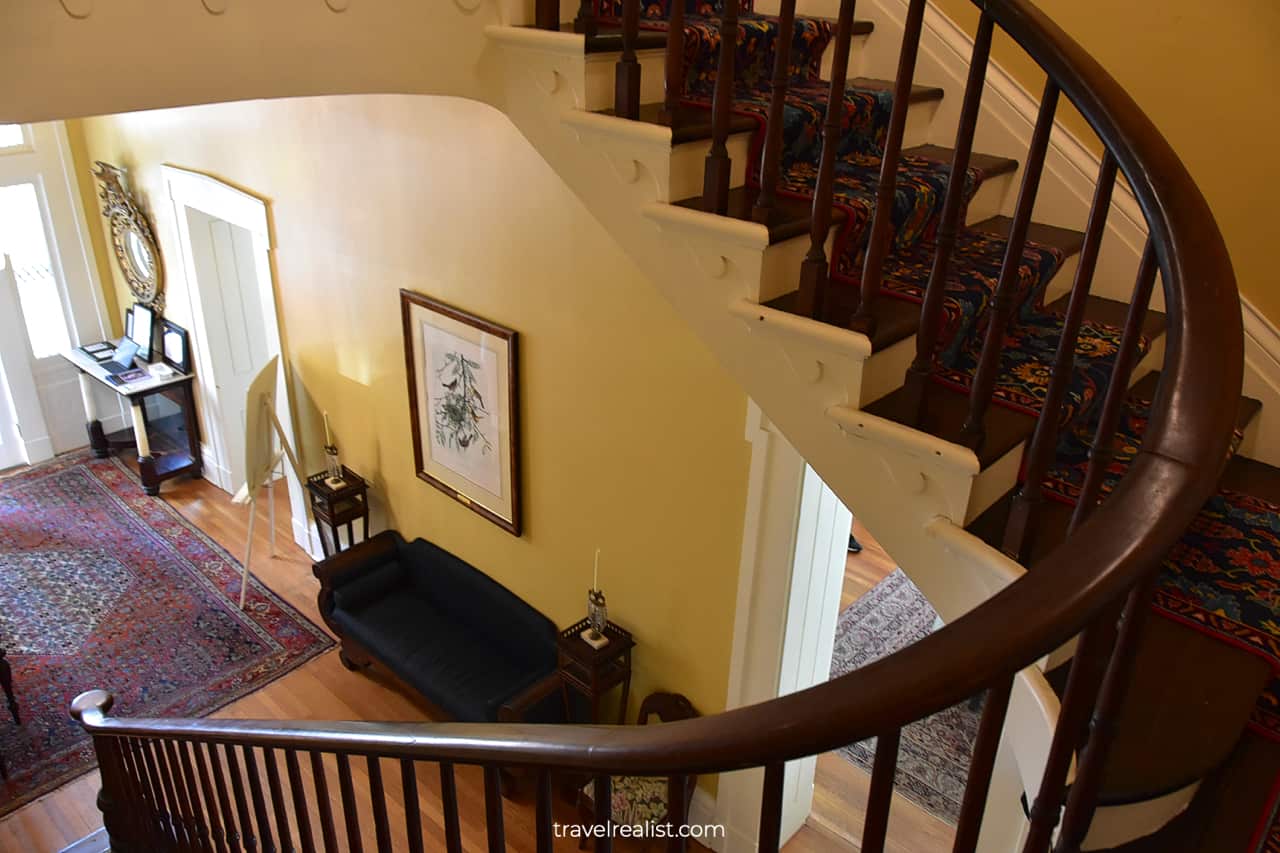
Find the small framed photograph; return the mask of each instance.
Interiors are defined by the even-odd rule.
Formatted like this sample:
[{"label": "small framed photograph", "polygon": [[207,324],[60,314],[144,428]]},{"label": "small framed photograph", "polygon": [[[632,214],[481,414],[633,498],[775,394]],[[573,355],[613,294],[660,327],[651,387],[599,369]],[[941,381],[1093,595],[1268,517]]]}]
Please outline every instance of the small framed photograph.
[{"label": "small framed photograph", "polygon": [[514,535],[521,535],[516,332],[425,296],[402,289],[401,305],[415,463],[417,476]]},{"label": "small framed photograph", "polygon": [[191,372],[191,362],[189,338],[187,330],[166,319],[161,320],[161,353],[163,362],[174,368],[179,374],[186,374]]},{"label": "small framed photograph", "polygon": [[140,347],[136,356],[146,362],[151,362],[152,357],[156,324],[154,311],[151,307],[135,302],[129,310],[125,317],[126,336]]}]

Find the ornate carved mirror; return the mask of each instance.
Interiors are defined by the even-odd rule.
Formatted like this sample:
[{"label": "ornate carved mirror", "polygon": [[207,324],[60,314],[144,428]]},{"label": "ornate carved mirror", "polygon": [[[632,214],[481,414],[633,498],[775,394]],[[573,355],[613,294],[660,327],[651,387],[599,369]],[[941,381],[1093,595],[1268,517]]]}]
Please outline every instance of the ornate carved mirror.
[{"label": "ornate carved mirror", "polygon": [[136,300],[162,313],[164,305],[163,293],[164,279],[161,256],[150,226],[143,213],[124,188],[122,169],[102,161],[96,161],[93,173],[100,183],[99,197],[103,203],[102,213],[109,221],[113,249],[119,266]]}]

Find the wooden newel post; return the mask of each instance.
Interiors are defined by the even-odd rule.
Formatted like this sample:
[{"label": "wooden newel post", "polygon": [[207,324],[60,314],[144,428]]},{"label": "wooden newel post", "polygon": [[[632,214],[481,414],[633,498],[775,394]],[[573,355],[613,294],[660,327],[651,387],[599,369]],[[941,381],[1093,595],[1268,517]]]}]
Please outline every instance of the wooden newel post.
[{"label": "wooden newel post", "polygon": [[[130,805],[124,795],[123,771],[113,739],[99,734],[93,734],[95,753],[98,759],[102,786],[98,794],[96,803],[103,816],[103,824],[108,836],[110,849],[116,853],[128,853],[141,850],[129,829],[130,823],[128,819]],[[71,703],[69,715],[92,734],[94,727],[102,722],[113,705],[114,697],[104,690],[91,690],[77,696]]]}]

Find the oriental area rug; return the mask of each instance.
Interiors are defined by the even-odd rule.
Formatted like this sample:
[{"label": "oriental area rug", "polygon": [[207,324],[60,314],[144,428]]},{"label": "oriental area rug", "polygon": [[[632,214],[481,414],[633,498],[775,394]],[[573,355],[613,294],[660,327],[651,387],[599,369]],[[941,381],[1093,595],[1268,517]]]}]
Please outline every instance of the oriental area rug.
[{"label": "oriental area rug", "polygon": [[237,607],[242,565],[160,498],[145,496],[135,476],[115,459],[96,459],[82,451],[0,479],[0,641],[10,661],[22,725],[16,725],[0,704],[0,750],[10,778],[0,785],[1,816],[95,767],[92,743],[67,713],[71,700],[82,691],[101,687],[115,695],[113,714],[125,717],[200,717],[262,687],[334,645],[326,633],[260,583],[252,580],[245,612]]},{"label": "oriental area rug", "polygon": [[[896,775],[896,791],[947,823],[955,826],[966,782],[971,751],[977,735],[981,705],[963,703],[906,726],[902,731]],[[837,626],[831,675],[834,679],[908,646],[932,632],[939,617],[921,592],[899,568],[859,599],[840,612]],[[875,738],[840,749],[842,755],[870,774],[874,758]]]}]

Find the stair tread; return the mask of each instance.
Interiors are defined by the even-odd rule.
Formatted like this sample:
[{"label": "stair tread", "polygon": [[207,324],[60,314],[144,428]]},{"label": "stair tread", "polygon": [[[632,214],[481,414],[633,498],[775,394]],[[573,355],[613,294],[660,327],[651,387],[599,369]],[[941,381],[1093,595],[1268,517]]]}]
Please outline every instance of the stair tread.
[{"label": "stair tread", "polygon": [[[1084,318],[1087,322],[1100,323],[1123,328],[1127,317],[1129,304],[1091,294],[1087,297]],[[1167,317],[1164,313],[1149,309],[1144,314],[1143,333],[1148,339],[1153,340],[1164,334],[1167,328]],[[1066,312],[1071,295],[1067,293],[1047,305],[1048,309],[1057,312]],[[1152,375],[1159,376],[1157,372],[1144,377],[1134,388],[1135,390]]]},{"label": "stair tread", "polygon": [[[908,99],[908,103],[915,104],[942,100],[946,92],[942,87],[913,84]],[[879,78],[857,77],[848,79],[847,86],[852,88],[875,91],[892,91],[895,87],[895,81]]]},{"label": "stair tread", "polygon": [[[940,439],[963,445],[961,431],[969,409],[968,396],[934,383],[926,383],[925,417],[917,424],[910,394],[906,388],[900,388],[864,408],[868,413],[920,430]],[[1036,418],[1004,406],[989,405],[984,419],[985,439],[976,451],[980,465],[985,469],[1031,436],[1035,426]]]},{"label": "stair tread", "polygon": [[[1027,239],[1032,242],[1058,249],[1068,257],[1075,255],[1079,252],[1083,244],[1085,236],[1083,232],[1036,222],[1031,222],[1028,228]],[[1007,237],[1012,225],[1012,217],[999,215],[968,226],[970,229]]]},{"label": "stair tread", "polygon": [[[640,105],[638,121],[672,129],[672,146],[695,141],[710,139],[712,135],[711,112],[707,109],[683,103],[677,107],[674,116],[667,114],[664,105],[659,102]],[[731,113],[729,124],[730,133],[753,132],[759,127],[752,117]],[[601,115],[617,115],[613,107],[597,111]]]},{"label": "stair tread", "polygon": [[[767,226],[771,245],[799,236],[808,234],[811,226],[812,200],[779,195]],[[744,186],[730,189],[727,211],[723,215],[742,221],[753,221],[752,208],[759,193],[758,188]],[[704,210],[702,195],[675,201],[675,206],[696,210]],[[847,221],[847,211],[837,206],[832,212],[832,224],[837,225]]]},{"label": "stair tread", "polygon": [[[969,168],[979,170],[988,178],[1017,171],[1019,164],[1016,159],[974,152],[970,154]],[[954,160],[954,149],[936,145],[928,144],[902,150],[905,156],[914,156],[949,164]]]}]

